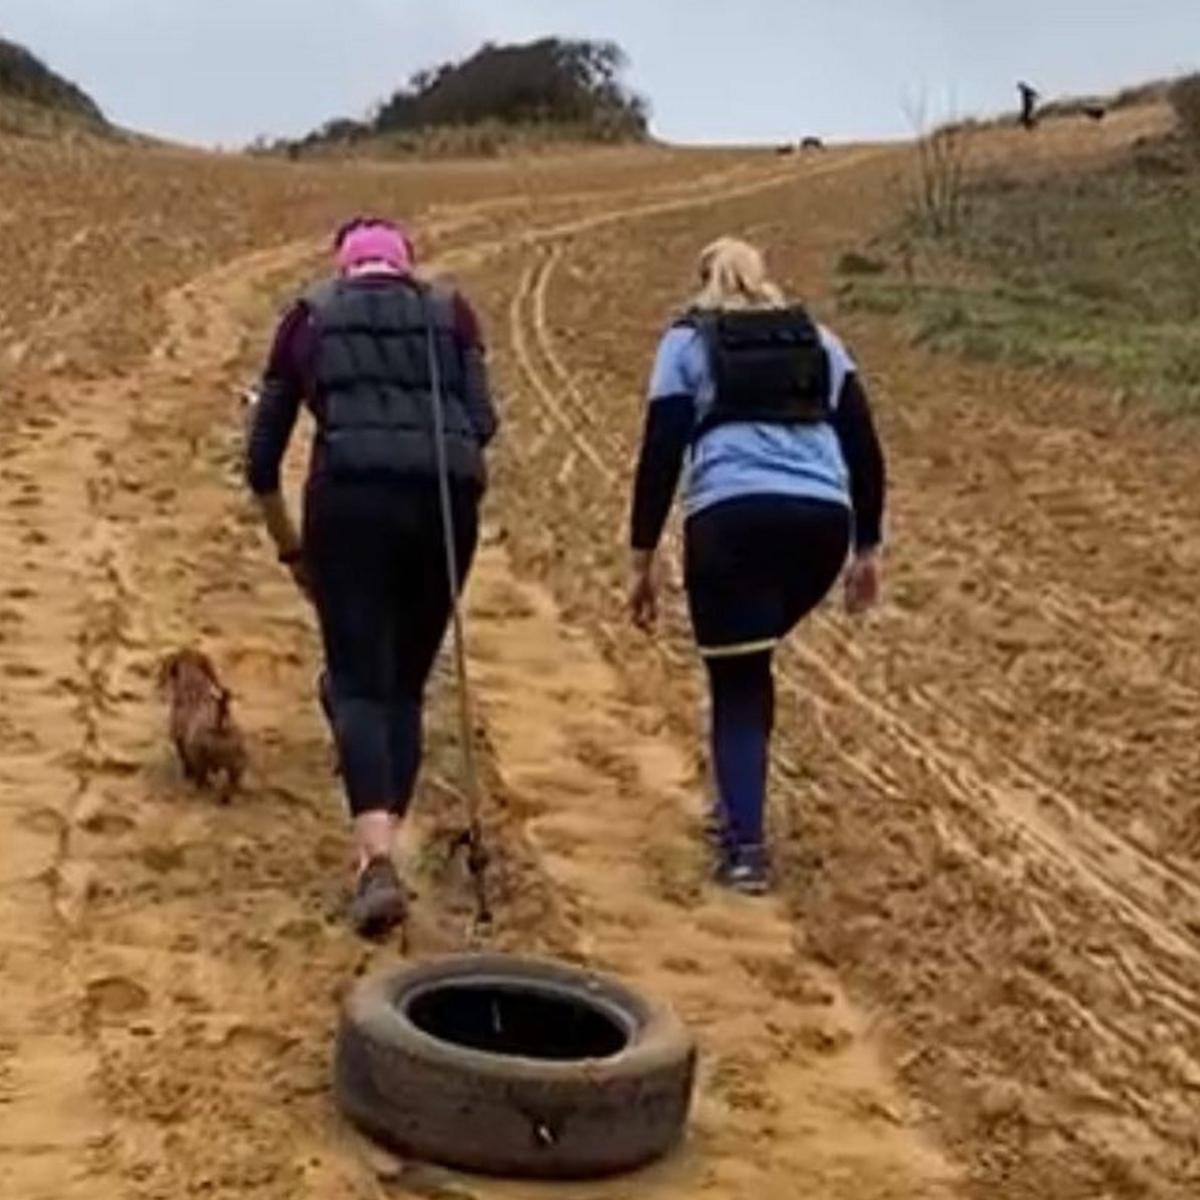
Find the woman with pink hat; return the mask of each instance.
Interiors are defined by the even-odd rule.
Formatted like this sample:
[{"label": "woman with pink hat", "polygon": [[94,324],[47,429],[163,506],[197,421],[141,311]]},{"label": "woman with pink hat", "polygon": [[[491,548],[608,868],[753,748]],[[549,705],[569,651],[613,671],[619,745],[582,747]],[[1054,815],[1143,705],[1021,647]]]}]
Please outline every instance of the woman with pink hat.
[{"label": "woman with pink hat", "polygon": [[[404,920],[408,896],[392,859],[395,839],[412,797],[421,757],[423,692],[449,619],[451,596],[439,485],[440,471],[447,474],[459,580],[468,572],[476,544],[479,504],[487,483],[483,451],[497,431],[478,320],[461,294],[417,280],[411,237],[390,221],[367,217],[344,224],[335,237],[336,277],[311,288],[283,315],[262,381],[248,443],[247,480],[260,505],[279,558],[313,602],[319,617],[326,663],[322,698],[329,714],[353,825],[359,864],[350,919],[363,936],[380,936]],[[302,533],[296,530],[281,493],[280,468],[302,404],[308,406],[317,425],[305,491]],[[443,413],[442,450],[435,439],[435,404]]]}]

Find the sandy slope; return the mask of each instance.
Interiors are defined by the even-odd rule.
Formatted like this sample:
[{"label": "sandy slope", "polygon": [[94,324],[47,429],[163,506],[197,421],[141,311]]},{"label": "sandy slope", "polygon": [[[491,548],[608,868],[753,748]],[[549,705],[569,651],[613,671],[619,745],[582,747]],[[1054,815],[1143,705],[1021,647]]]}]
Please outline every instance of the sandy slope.
[{"label": "sandy slope", "polygon": [[[862,323],[848,331],[878,394],[898,477],[892,601],[864,632],[828,615],[786,657],[777,820],[790,878],[780,903],[745,905],[708,888],[698,840],[697,682],[677,608],[657,646],[633,637],[620,619],[621,530],[642,378],[658,324],[689,283],[691,254],[709,233],[741,228],[774,244],[783,276],[820,302],[831,257],[883,216],[895,193],[898,152],[862,148],[802,162],[679,155],[618,156],[538,168],[331,172],[162,156],[109,159],[110,175],[25,149],[7,165],[0,210],[26,222],[49,182],[101,178],[20,248],[31,262],[58,247],[55,273],[23,272],[0,312],[5,398],[0,456],[0,884],[0,1196],[25,1198],[426,1196],[741,1197],[1178,1197],[1194,1194],[1200,1010],[1196,714],[1196,616],[1184,578],[1198,513],[1190,459],[1153,432],[1117,429],[1093,399],[1063,384],[918,359],[888,328]],[[309,694],[316,661],[310,620],[272,566],[237,489],[235,383],[256,360],[277,302],[316,265],[318,220],[369,203],[428,213],[428,244],[484,304],[508,420],[472,602],[476,670],[492,777],[500,943],[614,967],[673,999],[698,1031],[705,1056],[695,1130],[682,1154],[642,1179],[552,1191],[457,1180],[369,1155],[336,1121],[327,1098],[328,1041],[336,998],[357,972],[396,953],[360,950],[335,919],[347,857],[327,745]],[[166,754],[151,676],[159,653],[191,637],[211,648],[234,685],[256,760],[248,796],[227,812],[182,789]],[[454,821],[453,759],[439,706],[412,865],[421,897],[409,952],[430,953],[463,943],[468,904],[460,869],[439,852]],[[147,203],[191,182],[193,203],[163,209],[158,246],[145,232]],[[66,251],[60,234],[91,206],[95,230]],[[1049,133],[1047,153],[1080,152],[1078,133]]]},{"label": "sandy slope", "polygon": [[[1195,608],[1191,601],[1196,509],[1193,441],[1119,419],[1109,401],[1049,375],[969,368],[915,354],[890,327],[860,319],[845,325],[829,302],[829,265],[895,202],[896,163],[884,156],[797,186],[642,224],[635,239],[622,230],[549,249],[510,305],[513,384],[526,398],[513,439],[520,462],[502,481],[520,518],[511,525],[518,568],[548,580],[570,617],[593,628],[636,697],[657,700],[686,729],[698,705],[678,608],[668,649],[641,647],[613,620],[622,574],[623,487],[639,429],[638,398],[660,315],[679,302],[681,267],[702,241],[729,228],[750,230],[772,247],[780,274],[847,334],[877,397],[895,468],[891,601],[864,633],[830,612],[782,656],[784,711],[776,825],[791,845],[792,905],[811,952],[886,1008],[882,1020],[905,1078],[935,1109],[984,1196],[1189,1195],[1195,1189],[1200,947],[1197,942]],[[1098,135],[1063,126],[1032,146],[1003,134],[985,147],[995,157],[1032,153],[1065,163],[1137,133],[1141,114]],[[587,288],[599,272],[638,286]]]}]

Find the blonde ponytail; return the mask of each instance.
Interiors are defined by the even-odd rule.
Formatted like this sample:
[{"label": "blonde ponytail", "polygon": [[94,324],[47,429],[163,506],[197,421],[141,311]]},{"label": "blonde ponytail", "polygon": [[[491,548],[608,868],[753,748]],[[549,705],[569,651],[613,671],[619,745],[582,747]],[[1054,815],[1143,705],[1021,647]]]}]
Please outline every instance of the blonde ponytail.
[{"label": "blonde ponytail", "polygon": [[782,290],[769,279],[762,254],[757,248],[742,240],[723,236],[706,247],[698,258],[702,288],[691,301],[696,308],[711,310],[750,309],[767,309],[784,307],[786,303]]}]

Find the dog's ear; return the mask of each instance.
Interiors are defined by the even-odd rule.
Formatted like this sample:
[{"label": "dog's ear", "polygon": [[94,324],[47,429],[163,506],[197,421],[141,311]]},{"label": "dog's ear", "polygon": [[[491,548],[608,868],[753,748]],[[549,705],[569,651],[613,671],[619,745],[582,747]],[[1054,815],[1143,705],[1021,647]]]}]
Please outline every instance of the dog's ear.
[{"label": "dog's ear", "polygon": [[202,651],[194,651],[196,666],[219,693],[223,689],[217,674],[216,668],[210,657]]},{"label": "dog's ear", "polygon": [[160,691],[166,691],[175,680],[181,658],[181,653],[177,651],[166,656],[160,661],[157,678],[157,686]]}]

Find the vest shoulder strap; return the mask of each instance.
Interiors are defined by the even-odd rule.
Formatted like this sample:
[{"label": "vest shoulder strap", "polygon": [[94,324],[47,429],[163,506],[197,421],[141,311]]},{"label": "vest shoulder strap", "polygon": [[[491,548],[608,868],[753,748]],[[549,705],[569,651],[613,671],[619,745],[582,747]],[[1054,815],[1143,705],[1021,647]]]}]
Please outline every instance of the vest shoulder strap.
[{"label": "vest shoulder strap", "polygon": [[445,330],[453,328],[455,323],[455,290],[446,285],[438,282],[427,283],[423,282],[417,285],[427,310],[433,316],[435,327]]},{"label": "vest shoulder strap", "polygon": [[707,310],[692,306],[677,315],[671,323],[671,328],[699,328],[701,324],[710,322],[717,314],[715,310]]},{"label": "vest shoulder strap", "polygon": [[[454,317],[455,291],[441,283],[429,283],[410,276],[406,281],[417,294],[423,305],[428,305],[438,325],[445,327],[452,325]],[[302,294],[300,298],[318,317],[332,306],[343,294],[348,281],[338,278],[328,278],[310,285]]]},{"label": "vest shoulder strap", "polygon": [[715,344],[716,336],[726,323],[726,318],[733,318],[727,324],[734,325],[741,323],[739,317],[754,322],[755,318],[771,323],[789,323],[810,329],[816,335],[818,331],[816,324],[803,306],[795,304],[780,309],[732,309],[728,310],[689,308],[675,318],[671,324],[671,328],[691,328],[696,330],[711,344]]},{"label": "vest shoulder strap", "polygon": [[336,279],[323,279],[309,286],[302,294],[301,299],[314,313],[319,314],[331,304],[338,294],[338,286],[340,281]]}]

